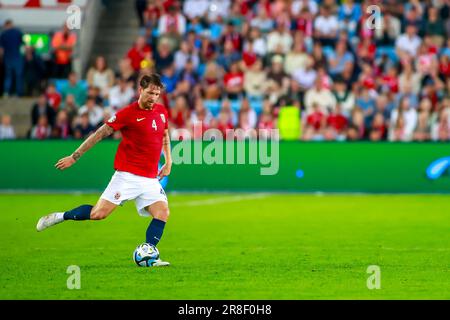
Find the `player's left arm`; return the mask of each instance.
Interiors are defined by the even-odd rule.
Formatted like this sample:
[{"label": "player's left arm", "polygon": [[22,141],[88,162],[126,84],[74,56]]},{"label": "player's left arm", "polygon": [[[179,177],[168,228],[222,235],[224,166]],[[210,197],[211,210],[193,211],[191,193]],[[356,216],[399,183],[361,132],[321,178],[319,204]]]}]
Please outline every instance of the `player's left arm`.
[{"label": "player's left arm", "polygon": [[165,129],[163,140],[163,151],[165,159],[165,163],[161,169],[160,169],[158,174],[159,180],[163,179],[164,177],[169,175],[171,171],[172,161],[170,143],[170,139],[169,130]]}]

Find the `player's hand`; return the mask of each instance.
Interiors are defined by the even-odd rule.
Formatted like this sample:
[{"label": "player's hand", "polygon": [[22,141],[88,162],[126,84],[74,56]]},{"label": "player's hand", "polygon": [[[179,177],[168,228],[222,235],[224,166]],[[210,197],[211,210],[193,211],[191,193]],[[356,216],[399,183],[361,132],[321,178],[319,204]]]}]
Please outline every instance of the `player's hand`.
[{"label": "player's hand", "polygon": [[61,159],[55,164],[55,167],[60,170],[62,170],[66,169],[70,167],[76,162],[75,160],[72,156],[68,156]]},{"label": "player's hand", "polygon": [[159,180],[162,180],[164,177],[169,175],[171,171],[171,163],[166,163],[161,168],[158,173]]}]

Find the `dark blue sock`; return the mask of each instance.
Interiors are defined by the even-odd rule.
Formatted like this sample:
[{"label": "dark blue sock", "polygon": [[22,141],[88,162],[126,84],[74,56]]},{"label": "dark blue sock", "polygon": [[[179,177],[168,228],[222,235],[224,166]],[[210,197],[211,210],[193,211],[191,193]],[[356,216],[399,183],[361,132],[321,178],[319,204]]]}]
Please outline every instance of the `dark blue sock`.
[{"label": "dark blue sock", "polygon": [[71,210],[64,213],[64,220],[89,220],[90,218],[90,214],[93,207],[94,206],[88,205],[83,205]]},{"label": "dark blue sock", "polygon": [[155,246],[158,244],[162,236],[164,228],[166,223],[164,221],[154,218],[153,218],[146,232],[146,242]]}]

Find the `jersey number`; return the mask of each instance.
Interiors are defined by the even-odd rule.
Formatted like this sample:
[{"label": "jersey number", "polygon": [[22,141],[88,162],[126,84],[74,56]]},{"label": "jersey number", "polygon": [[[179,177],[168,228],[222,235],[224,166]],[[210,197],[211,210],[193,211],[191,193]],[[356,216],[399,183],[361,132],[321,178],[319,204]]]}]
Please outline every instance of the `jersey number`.
[{"label": "jersey number", "polygon": [[152,122],[152,126],[157,132],[157,126],[155,120],[153,120]]}]

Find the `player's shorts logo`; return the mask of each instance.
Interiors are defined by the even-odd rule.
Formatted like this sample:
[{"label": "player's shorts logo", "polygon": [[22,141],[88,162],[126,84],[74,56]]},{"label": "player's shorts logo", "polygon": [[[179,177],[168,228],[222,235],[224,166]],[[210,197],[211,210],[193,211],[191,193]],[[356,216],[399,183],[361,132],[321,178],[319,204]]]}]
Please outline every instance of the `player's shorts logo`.
[{"label": "player's shorts logo", "polygon": [[112,123],[116,120],[116,116],[115,115],[111,117],[108,121],[108,123]]},{"label": "player's shorts logo", "polygon": [[115,200],[119,200],[121,196],[120,192],[116,192],[114,196],[114,198]]}]

